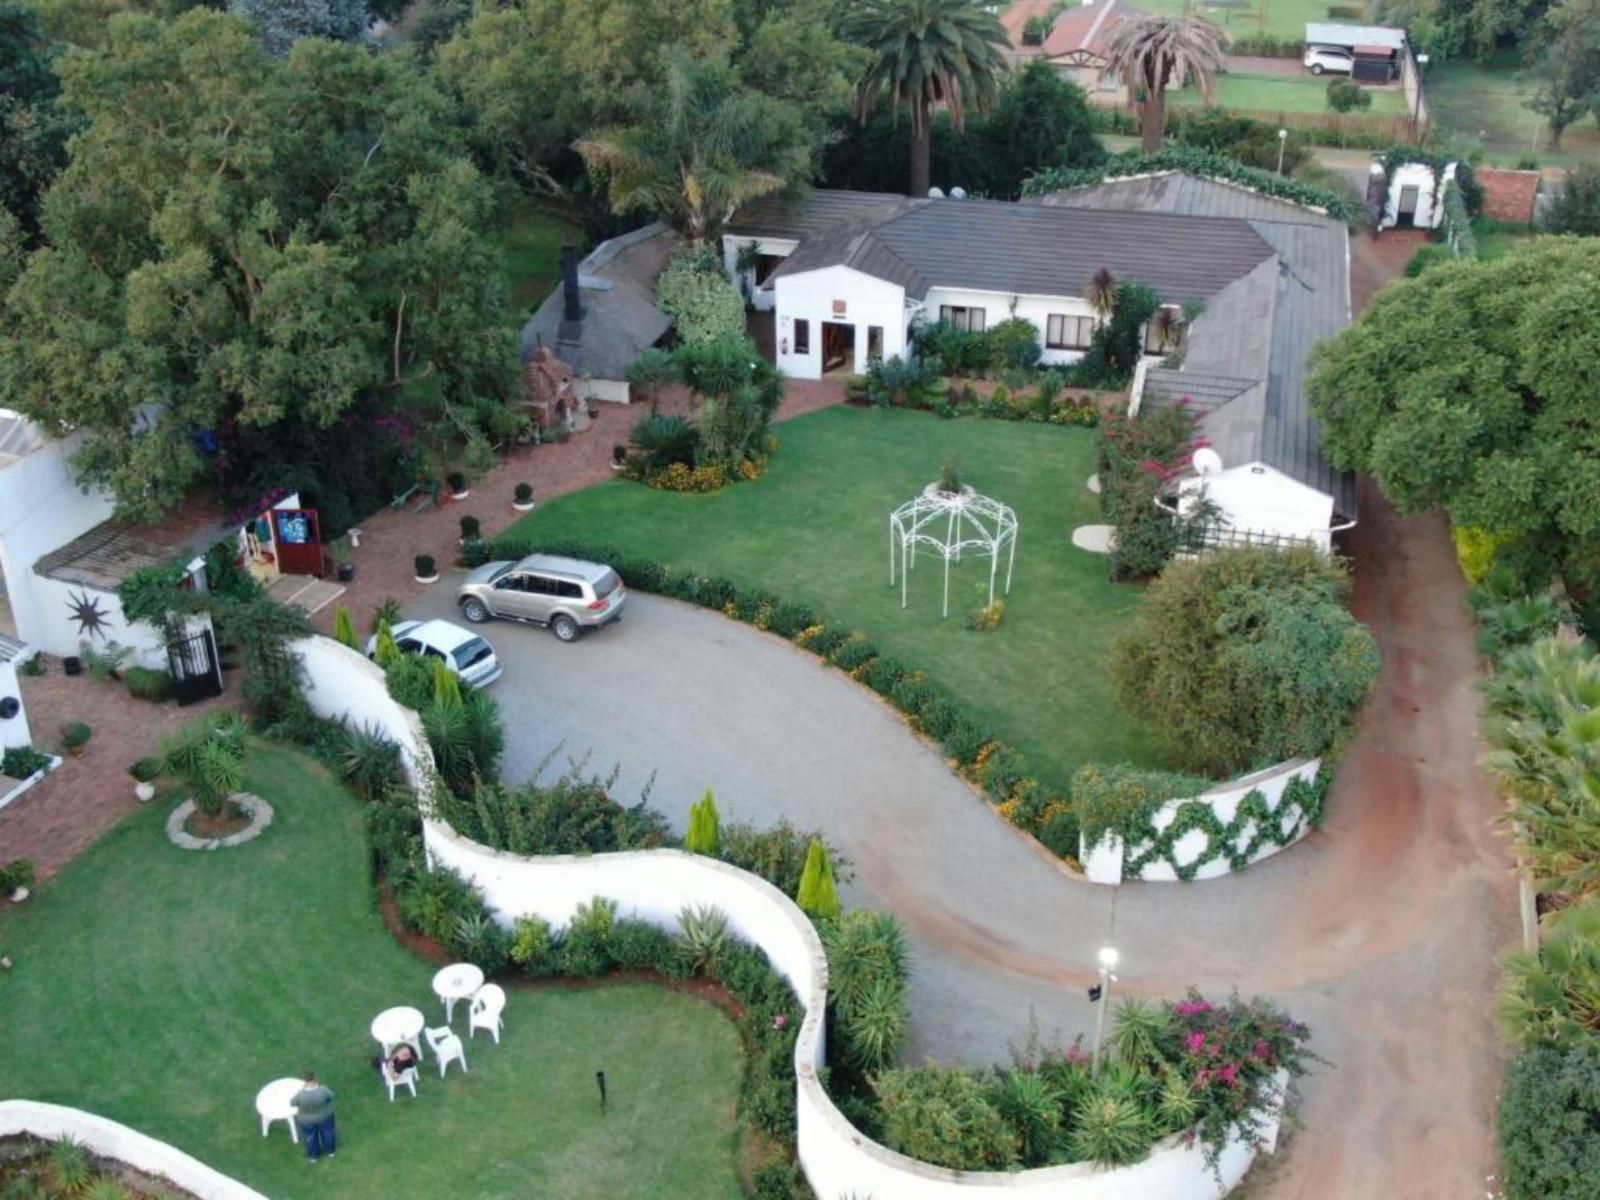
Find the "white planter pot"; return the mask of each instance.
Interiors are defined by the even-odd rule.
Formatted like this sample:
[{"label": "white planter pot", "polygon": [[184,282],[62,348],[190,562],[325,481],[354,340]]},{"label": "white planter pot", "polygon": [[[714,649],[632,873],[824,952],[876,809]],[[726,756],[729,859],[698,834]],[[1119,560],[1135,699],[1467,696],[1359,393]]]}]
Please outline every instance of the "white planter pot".
[{"label": "white planter pot", "polygon": [[459,501],[464,500],[470,497],[470,489],[459,492],[452,492],[451,495],[452,500]]},{"label": "white planter pot", "polygon": [[529,501],[524,503],[513,502],[512,506],[516,512],[526,512],[532,510],[535,506],[535,501]]},{"label": "white planter pot", "polygon": [[11,901],[15,903],[21,903],[25,901],[31,893],[27,887],[18,887],[11,892],[10,897]]},{"label": "white planter pot", "polygon": [[156,790],[153,783],[145,782],[136,782],[135,791],[135,795],[137,800],[142,803],[146,803],[153,799]]},{"label": "white planter pot", "polygon": [[421,584],[432,584],[439,580],[440,576],[437,572],[429,576],[414,576],[415,581]]}]

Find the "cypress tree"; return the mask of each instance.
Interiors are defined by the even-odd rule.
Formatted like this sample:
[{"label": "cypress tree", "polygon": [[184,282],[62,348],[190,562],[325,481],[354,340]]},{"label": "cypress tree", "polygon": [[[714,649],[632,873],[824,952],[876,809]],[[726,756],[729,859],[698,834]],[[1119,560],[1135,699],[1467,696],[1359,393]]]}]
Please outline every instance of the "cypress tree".
[{"label": "cypress tree", "polygon": [[836,919],[841,911],[831,861],[826,848],[819,838],[813,838],[809,845],[796,900],[800,908],[814,919]]},{"label": "cypress tree", "polygon": [[379,666],[386,669],[400,660],[401,654],[395,641],[388,620],[383,620],[377,625],[374,658]]},{"label": "cypress tree", "polygon": [[685,840],[685,848],[692,852],[715,857],[720,847],[720,824],[713,794],[708,788],[702,799],[691,806],[688,828]]},{"label": "cypress tree", "polygon": [[348,608],[341,604],[336,607],[334,618],[333,637],[340,643],[354,649],[359,648],[351,614]]}]

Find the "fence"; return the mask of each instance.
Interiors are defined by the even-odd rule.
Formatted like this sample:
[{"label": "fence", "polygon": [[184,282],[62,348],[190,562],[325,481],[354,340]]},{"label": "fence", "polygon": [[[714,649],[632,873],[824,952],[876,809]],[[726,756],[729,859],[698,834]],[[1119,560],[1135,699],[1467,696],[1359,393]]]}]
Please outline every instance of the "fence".
[{"label": "fence", "polygon": [[1178,554],[1194,556],[1219,549],[1242,547],[1263,547],[1279,550],[1287,550],[1299,545],[1319,546],[1318,540],[1312,537],[1235,527],[1216,522],[1209,522],[1201,524],[1188,524],[1181,526]]},{"label": "fence", "polygon": [[1420,68],[1411,47],[1408,43],[1404,48],[1401,59],[1401,79],[1408,109],[1414,116],[1412,141],[1419,142],[1426,132],[1430,120]]}]

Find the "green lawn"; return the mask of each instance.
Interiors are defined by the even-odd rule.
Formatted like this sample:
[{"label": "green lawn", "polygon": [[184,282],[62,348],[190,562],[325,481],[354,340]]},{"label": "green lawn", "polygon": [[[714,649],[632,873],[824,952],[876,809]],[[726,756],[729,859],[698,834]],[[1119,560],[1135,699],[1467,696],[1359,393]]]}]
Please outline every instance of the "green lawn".
[{"label": "green lawn", "polygon": [[1492,164],[1510,166],[1523,156],[1532,154],[1543,166],[1565,166],[1600,161],[1600,126],[1592,116],[1565,131],[1561,151],[1550,152],[1544,119],[1522,103],[1532,88],[1530,81],[1518,78],[1519,64],[1509,60],[1484,65],[1468,62],[1455,62],[1427,68],[1426,95],[1432,119],[1445,130],[1471,140],[1480,140]]},{"label": "green lawn", "polygon": [[[1328,77],[1302,76],[1290,77],[1229,72],[1218,79],[1217,104],[1224,108],[1259,111],[1333,114],[1327,103]],[[1368,88],[1373,104],[1365,113],[1372,116],[1403,115],[1407,111],[1403,94],[1399,89]],[[1174,103],[1192,106],[1202,103],[1197,92],[1186,90],[1173,95]]]},{"label": "green lawn", "polygon": [[1211,20],[1236,38],[1259,32],[1303,38],[1306,22],[1329,22],[1328,0],[1243,0],[1239,3],[1208,5],[1195,3],[1191,0],[1142,0],[1137,7],[1157,15],[1199,15]]},{"label": "green lawn", "polygon": [[[766,589],[814,605],[828,617],[862,629],[882,651],[927,670],[1030,758],[1041,777],[1064,784],[1075,767],[1090,759],[1152,761],[1152,751],[1118,714],[1105,668],[1111,642],[1138,598],[1137,589],[1108,583],[1104,558],[1077,550],[1068,541],[1073,526],[1099,521],[1097,501],[1084,487],[1092,468],[1094,434],[1089,430],[973,419],[946,422],[926,413],[833,407],[777,426],[780,447],[763,479],[708,496],[675,495],[619,480],[551,501],[513,527],[514,537],[581,538]],[[888,513],[938,476],[942,462],[953,455],[964,479],[1016,509],[1020,527],[1013,589],[1001,630],[985,635],[966,630],[961,617],[984,601],[988,565],[972,557],[952,571],[950,619],[940,621],[940,574],[935,560],[925,558],[916,571],[908,610],[888,580]]]},{"label": "green lawn", "polygon": [[513,210],[501,234],[501,241],[505,254],[513,308],[519,324],[550,294],[559,279],[561,247],[567,241],[583,242],[582,231],[561,217],[531,202],[524,202]]},{"label": "green lawn", "polygon": [[[78,1106],[139,1128],[276,1198],[521,1197],[737,1197],[734,1123],[742,1070],[737,1031],[723,1015],[696,999],[647,985],[511,992],[501,1046],[481,1034],[466,1047],[471,1073],[440,1080],[429,1059],[415,1102],[402,1091],[392,1106],[366,1059],[377,1051],[367,1032],[372,1015],[394,1004],[412,1004],[443,1020],[429,986],[432,970],[389,936],[375,910],[357,806],[321,769],[292,751],[267,746],[251,758],[248,786],[275,805],[276,820],[257,841],[224,852],[196,853],[172,848],[161,831],[169,802],[158,801],[129,819],[0,921],[0,946],[17,964],[0,979],[0,1093]],[[314,1068],[338,1094],[339,1155],[313,1168],[279,1123],[262,1139],[252,1100],[261,1083]],[[598,1111],[593,1072],[606,1069],[613,1103],[605,1118]],[[457,1006],[456,1029],[465,1035],[465,1013]]]}]

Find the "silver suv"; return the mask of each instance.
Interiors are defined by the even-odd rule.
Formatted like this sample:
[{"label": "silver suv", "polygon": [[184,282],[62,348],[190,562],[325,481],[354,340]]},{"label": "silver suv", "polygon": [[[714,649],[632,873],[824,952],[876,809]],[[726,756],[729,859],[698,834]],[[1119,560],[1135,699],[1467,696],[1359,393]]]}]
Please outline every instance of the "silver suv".
[{"label": "silver suv", "polygon": [[605,565],[556,556],[534,554],[516,562],[501,561],[488,563],[472,571],[458,589],[457,603],[468,622],[480,623],[497,617],[549,626],[559,640],[572,643],[584,629],[601,626],[619,620],[627,593],[616,571]]}]

